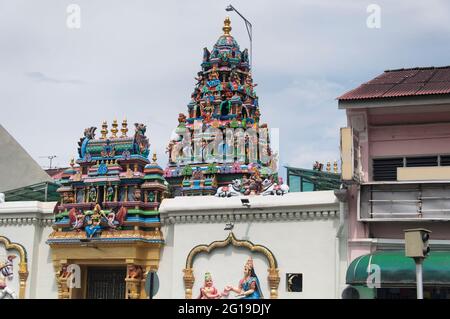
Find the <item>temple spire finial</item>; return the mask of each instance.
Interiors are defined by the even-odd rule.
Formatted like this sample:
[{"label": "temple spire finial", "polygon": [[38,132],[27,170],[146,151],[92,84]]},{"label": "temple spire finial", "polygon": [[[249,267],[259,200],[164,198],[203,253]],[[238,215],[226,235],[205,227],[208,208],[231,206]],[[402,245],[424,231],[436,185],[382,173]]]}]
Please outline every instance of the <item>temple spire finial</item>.
[{"label": "temple spire finial", "polygon": [[126,138],[127,136],[128,129],[127,126],[127,121],[125,118],[122,123],[121,133],[122,132],[121,138]]},{"label": "temple spire finial", "polygon": [[157,157],[156,153],[153,153],[153,155],[152,159],[153,163],[156,163],[157,159]]},{"label": "temple spire finial", "polygon": [[101,139],[107,139],[108,130],[108,126],[106,121],[103,121],[102,125],[101,134],[102,134]]},{"label": "temple spire finial", "polygon": [[224,35],[230,35],[230,31],[232,30],[231,23],[231,21],[229,17],[226,17],[224,21],[224,24],[223,29]]}]

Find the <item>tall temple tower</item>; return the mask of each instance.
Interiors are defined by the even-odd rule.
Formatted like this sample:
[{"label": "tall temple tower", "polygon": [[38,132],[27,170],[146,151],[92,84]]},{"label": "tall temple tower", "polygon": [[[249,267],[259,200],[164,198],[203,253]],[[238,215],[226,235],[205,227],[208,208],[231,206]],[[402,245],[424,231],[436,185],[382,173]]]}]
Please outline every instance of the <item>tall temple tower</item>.
[{"label": "tall temple tower", "polygon": [[[271,151],[267,125],[260,123],[260,109],[250,68],[248,49],[242,51],[231,33],[231,20],[227,17],[224,22],[223,32],[210,52],[207,48],[203,48],[203,59],[200,70],[195,78],[197,82],[188,105],[188,115],[180,113],[178,119],[179,124],[172,135],[167,151],[169,155],[169,163],[163,174],[171,186],[172,195],[210,195],[216,193],[217,188],[232,183],[244,194],[259,192],[257,188],[261,188],[261,181],[265,178],[275,179],[277,170],[275,155]],[[256,186],[250,182],[257,181]]]}]

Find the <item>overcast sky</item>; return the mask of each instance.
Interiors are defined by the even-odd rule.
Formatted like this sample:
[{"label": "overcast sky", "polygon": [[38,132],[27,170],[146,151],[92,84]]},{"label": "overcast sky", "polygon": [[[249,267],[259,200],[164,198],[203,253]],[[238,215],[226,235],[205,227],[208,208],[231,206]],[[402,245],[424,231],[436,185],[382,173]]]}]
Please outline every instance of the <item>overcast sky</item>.
[{"label": "overcast sky", "polygon": [[[231,15],[232,33],[242,48],[248,47],[249,42],[243,22],[235,13],[224,10],[231,1],[180,1],[92,0],[86,1],[0,0],[0,122],[41,165],[48,165],[48,160],[40,157],[56,155],[54,162],[57,166],[67,166],[70,158],[76,156],[77,142],[87,126],[100,126],[102,121],[127,118],[129,123],[141,122],[146,124],[152,152],[157,152],[160,164],[165,167],[167,157],[164,152],[172,131],[177,124],[178,113],[187,111],[187,106],[202,59],[202,47],[211,48],[221,34],[224,17]],[[339,158],[339,128],[346,123],[344,111],[337,109],[336,97],[388,69],[421,66],[450,65],[450,2],[445,0],[363,1],[283,1],[244,0],[231,3],[253,23],[253,74],[262,114],[262,121],[280,130],[281,164],[310,168],[314,160],[325,161]],[[66,25],[68,4],[77,3],[81,9],[81,29],[69,29]],[[367,28],[367,6],[374,3],[381,7],[381,28]]]}]

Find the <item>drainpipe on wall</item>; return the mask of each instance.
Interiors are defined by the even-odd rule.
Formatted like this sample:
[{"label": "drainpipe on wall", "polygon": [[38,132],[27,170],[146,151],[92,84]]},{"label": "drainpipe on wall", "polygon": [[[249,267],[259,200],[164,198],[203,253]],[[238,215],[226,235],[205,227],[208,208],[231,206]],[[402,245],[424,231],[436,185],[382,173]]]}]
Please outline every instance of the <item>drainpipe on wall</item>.
[{"label": "drainpipe on wall", "polygon": [[341,238],[345,223],[345,215],[347,196],[347,188],[342,184],[340,189],[334,191],[335,196],[339,199],[339,224],[338,229],[336,233],[336,245],[335,250],[336,254],[335,255],[336,271],[335,290],[336,298],[339,299],[341,298],[340,293],[341,270],[340,257],[340,252]]},{"label": "drainpipe on wall", "polygon": [[339,218],[340,220],[338,228],[336,235],[337,239],[341,237],[344,226],[345,220],[345,204],[347,200],[347,188],[345,188],[342,184],[340,190],[335,190],[334,193],[337,198],[338,198],[339,202]]}]

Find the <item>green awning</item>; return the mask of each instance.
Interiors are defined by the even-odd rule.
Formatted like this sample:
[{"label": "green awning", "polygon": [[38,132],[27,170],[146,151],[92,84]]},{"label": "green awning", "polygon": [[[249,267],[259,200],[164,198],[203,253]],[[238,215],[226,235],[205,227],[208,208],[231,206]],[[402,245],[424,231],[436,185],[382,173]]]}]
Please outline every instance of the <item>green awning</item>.
[{"label": "green awning", "polygon": [[[398,287],[415,285],[416,279],[415,263],[413,259],[405,256],[404,251],[379,251],[371,254],[361,256],[352,261],[347,271],[346,278],[347,284],[356,285],[366,285],[369,274],[369,265],[379,265],[381,273],[381,286],[394,286]],[[450,285],[450,251],[432,251],[428,257],[424,260],[423,267],[423,281],[424,285]],[[374,271],[372,266],[371,273],[373,274]]]}]

